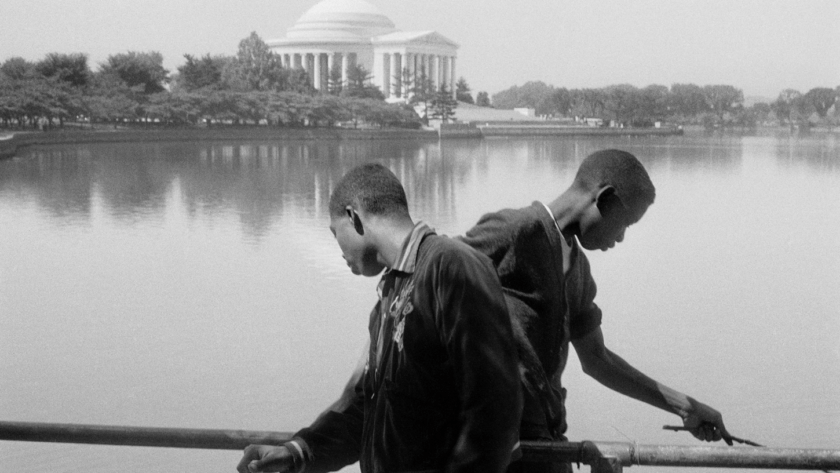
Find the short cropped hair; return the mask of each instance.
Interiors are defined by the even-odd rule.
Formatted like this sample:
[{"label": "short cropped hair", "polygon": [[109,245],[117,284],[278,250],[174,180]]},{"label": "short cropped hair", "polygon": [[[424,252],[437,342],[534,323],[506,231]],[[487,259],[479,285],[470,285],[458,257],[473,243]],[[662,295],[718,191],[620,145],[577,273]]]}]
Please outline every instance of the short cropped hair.
[{"label": "short cropped hair", "polygon": [[388,216],[408,214],[408,208],[406,195],[402,185],[395,175],[387,168],[380,164],[368,163],[353,168],[341,178],[332,193],[329,205],[330,215],[335,216],[342,215],[348,205],[356,206],[365,212],[373,215]]},{"label": "short cropped hair", "polygon": [[595,152],[586,157],[580,166],[573,184],[584,188],[595,188],[609,185],[614,187],[618,196],[627,207],[634,211],[643,211],[655,200],[655,188],[647,172],[639,160],[631,153],[615,149],[608,149]]}]

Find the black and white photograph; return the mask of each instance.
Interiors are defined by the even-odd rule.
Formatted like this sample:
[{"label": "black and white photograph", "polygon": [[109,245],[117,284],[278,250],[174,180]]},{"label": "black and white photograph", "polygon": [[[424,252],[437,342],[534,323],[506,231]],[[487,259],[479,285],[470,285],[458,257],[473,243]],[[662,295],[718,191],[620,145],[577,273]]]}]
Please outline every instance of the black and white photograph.
[{"label": "black and white photograph", "polygon": [[0,13],[0,472],[405,473],[744,473],[760,470],[840,473],[840,0],[536,0],[532,1],[358,0],[1,0]]}]

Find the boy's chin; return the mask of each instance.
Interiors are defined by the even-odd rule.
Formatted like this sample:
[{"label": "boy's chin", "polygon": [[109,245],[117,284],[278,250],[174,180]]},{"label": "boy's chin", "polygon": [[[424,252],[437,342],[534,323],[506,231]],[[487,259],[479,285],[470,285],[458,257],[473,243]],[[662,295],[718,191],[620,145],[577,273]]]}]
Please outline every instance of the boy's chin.
[{"label": "boy's chin", "polygon": [[383,270],[385,266],[368,266],[364,267],[359,271],[354,269],[354,274],[363,276],[368,277],[374,277],[379,275]]}]

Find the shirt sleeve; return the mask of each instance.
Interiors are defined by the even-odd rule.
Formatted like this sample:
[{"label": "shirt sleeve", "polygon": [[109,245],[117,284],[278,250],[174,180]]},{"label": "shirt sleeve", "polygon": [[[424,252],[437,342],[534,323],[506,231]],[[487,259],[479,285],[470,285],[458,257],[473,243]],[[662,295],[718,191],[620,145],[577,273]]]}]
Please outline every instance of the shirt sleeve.
[{"label": "shirt sleeve", "polygon": [[517,227],[511,211],[503,210],[498,212],[486,214],[481,217],[474,227],[468,230],[464,236],[456,237],[461,241],[490,258],[494,267],[498,268],[508,252],[515,237]]},{"label": "shirt sleeve", "polygon": [[602,311],[594,301],[597,291],[597,286],[591,274],[590,266],[588,260],[578,248],[579,269],[576,277],[581,278],[581,288],[580,297],[577,302],[578,310],[572,312],[572,316],[570,320],[570,338],[573,340],[579,339],[588,334],[600,326],[602,322]]},{"label": "shirt sleeve", "polygon": [[432,305],[436,326],[450,359],[461,407],[458,438],[448,466],[448,472],[503,473],[511,458],[511,453],[517,441],[522,399],[516,355],[511,325],[500,284],[491,264],[486,258],[465,246],[456,243],[455,250],[442,252],[431,264],[424,293],[434,298],[427,302]]}]

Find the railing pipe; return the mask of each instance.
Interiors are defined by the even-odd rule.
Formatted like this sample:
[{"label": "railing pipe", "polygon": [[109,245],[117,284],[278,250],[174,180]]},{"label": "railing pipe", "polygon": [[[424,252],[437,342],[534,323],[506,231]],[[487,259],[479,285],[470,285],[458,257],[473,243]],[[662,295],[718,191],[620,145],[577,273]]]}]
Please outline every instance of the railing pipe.
[{"label": "railing pipe", "polygon": [[[531,461],[581,462],[592,466],[594,471],[620,472],[623,466],[641,465],[654,466],[707,467],[802,470],[840,470],[840,450],[797,449],[783,448],[652,445],[595,441],[573,442],[546,442],[522,441],[523,460]],[[0,421],[0,440],[134,446],[240,450],[251,444],[279,445],[291,438],[291,433],[261,431],[169,428],[15,422]]]},{"label": "railing pipe", "polygon": [[68,424],[17,422],[8,422],[0,421],[0,440],[39,442],[68,443],[131,446],[162,447],[230,450],[240,450],[251,444],[280,445],[291,438],[291,433],[237,430],[171,428]]}]

